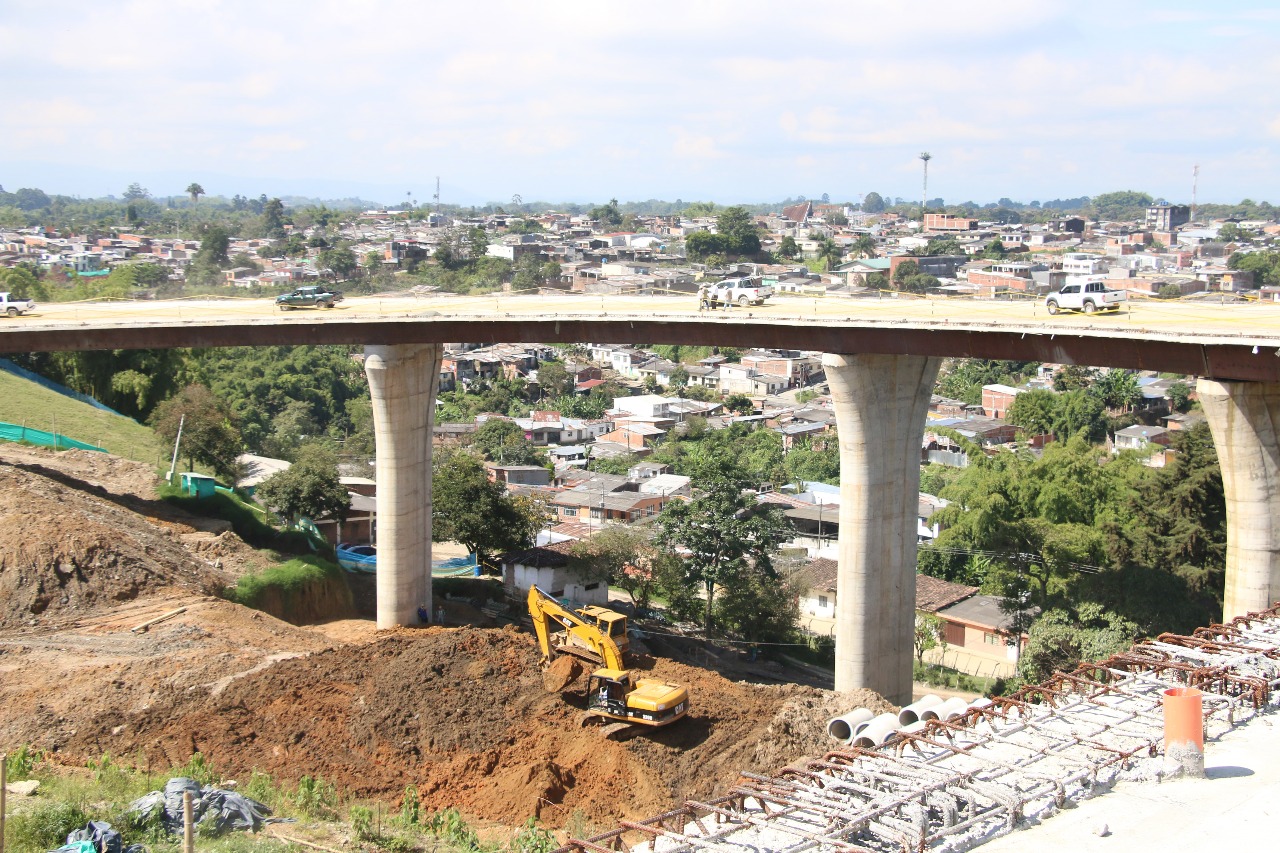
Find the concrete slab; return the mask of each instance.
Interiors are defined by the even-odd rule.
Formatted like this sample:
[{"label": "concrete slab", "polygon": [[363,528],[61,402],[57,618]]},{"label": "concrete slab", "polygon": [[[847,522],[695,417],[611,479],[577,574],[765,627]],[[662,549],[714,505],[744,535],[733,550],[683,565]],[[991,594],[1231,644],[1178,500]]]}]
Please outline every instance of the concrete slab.
[{"label": "concrete slab", "polygon": [[[1280,725],[1274,713],[1251,721],[1205,744],[1206,780],[1181,779],[1163,782],[1119,782],[1113,790],[1065,810],[1039,824],[996,839],[975,849],[983,853],[1026,853],[1065,850],[1081,853],[1129,851],[1174,851],[1223,849],[1236,844],[1257,844],[1259,850],[1272,847],[1280,820]],[[1098,833],[1105,824],[1109,834],[1102,837]]]}]

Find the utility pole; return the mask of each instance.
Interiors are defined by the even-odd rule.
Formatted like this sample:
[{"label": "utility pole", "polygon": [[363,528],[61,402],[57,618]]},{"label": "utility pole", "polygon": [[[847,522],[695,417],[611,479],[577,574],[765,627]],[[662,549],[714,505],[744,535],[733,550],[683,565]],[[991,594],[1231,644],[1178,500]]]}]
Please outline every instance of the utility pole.
[{"label": "utility pole", "polygon": [[927,203],[927,177],[928,163],[933,158],[929,152],[925,151],[920,153],[919,158],[923,164],[923,185],[922,196],[921,219],[921,230],[924,231],[924,220]]},{"label": "utility pole", "polygon": [[1193,182],[1192,201],[1190,215],[1190,222],[1194,223],[1196,218],[1197,198],[1199,165],[1195,164],[1193,168]]}]

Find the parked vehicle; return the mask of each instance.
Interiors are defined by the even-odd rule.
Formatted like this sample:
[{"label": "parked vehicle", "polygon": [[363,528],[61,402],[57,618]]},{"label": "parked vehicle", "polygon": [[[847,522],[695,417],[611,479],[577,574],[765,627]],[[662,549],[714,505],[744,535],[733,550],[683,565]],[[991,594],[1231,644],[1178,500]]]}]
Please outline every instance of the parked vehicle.
[{"label": "parked vehicle", "polygon": [[707,285],[699,290],[700,309],[707,308],[713,309],[719,306],[729,307],[735,304],[742,307],[750,305],[761,305],[775,293],[772,288],[761,284],[759,279],[748,277],[726,279],[713,285]]},{"label": "parked vehicle", "polygon": [[343,294],[339,291],[333,290],[323,285],[310,285],[297,288],[290,293],[278,295],[274,303],[282,310],[288,310],[298,307],[313,307],[332,308],[338,302],[343,300]]},{"label": "parked vehicle", "polygon": [[0,313],[12,317],[33,311],[37,304],[31,300],[13,298],[9,292],[0,292]]},{"label": "parked vehicle", "polygon": [[1046,308],[1049,314],[1056,315],[1062,310],[1081,311],[1089,315],[1099,311],[1118,311],[1121,306],[1127,302],[1127,294],[1123,291],[1107,289],[1104,282],[1087,282],[1083,284],[1066,284],[1057,291],[1049,293],[1046,297]]}]

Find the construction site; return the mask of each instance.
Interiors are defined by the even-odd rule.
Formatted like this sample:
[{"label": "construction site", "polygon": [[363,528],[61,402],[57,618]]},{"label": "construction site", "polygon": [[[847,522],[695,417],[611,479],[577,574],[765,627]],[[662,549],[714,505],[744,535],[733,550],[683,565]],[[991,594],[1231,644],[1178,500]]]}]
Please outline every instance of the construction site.
[{"label": "construction site", "polygon": [[376,632],[343,595],[313,594],[289,622],[223,599],[219,592],[270,561],[219,521],[195,517],[158,498],[150,468],[103,454],[10,446],[0,451],[0,742],[36,746],[71,767],[107,753],[157,771],[181,765],[198,752],[230,779],[261,771],[283,781],[319,776],[347,795],[395,803],[414,784],[425,809],[453,808],[481,824],[514,827],[535,816],[573,851],[872,851],[968,849],[1129,782],[1204,775],[1203,758],[1165,750],[1165,693],[1192,690],[1204,701],[1201,735],[1211,741],[1267,718],[1280,684],[1280,618],[1272,611],[1182,636],[1164,635],[1006,698],[895,707],[872,693],[838,694],[808,685],[766,682],[732,660],[683,662],[632,648],[626,662],[637,678],[684,686],[690,705],[682,718],[617,741],[582,723],[590,696],[546,682],[539,632],[493,623],[465,604],[446,602],[446,626]]}]

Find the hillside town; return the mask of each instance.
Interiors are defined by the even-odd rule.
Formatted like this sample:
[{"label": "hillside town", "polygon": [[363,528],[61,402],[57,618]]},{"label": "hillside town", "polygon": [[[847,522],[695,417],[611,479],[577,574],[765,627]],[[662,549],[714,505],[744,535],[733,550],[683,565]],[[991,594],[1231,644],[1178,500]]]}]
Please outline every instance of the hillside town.
[{"label": "hillside town", "polygon": [[[225,255],[245,261],[220,271],[223,284],[249,291],[364,275],[411,272],[460,241],[468,253],[506,260],[516,267],[529,259],[558,269],[538,279],[538,287],[584,294],[694,293],[702,279],[752,275],[781,293],[828,297],[854,297],[905,289],[936,295],[1002,299],[1044,294],[1066,283],[1100,282],[1138,297],[1174,298],[1213,292],[1280,301],[1280,285],[1255,280],[1255,266],[1228,263],[1232,255],[1265,249],[1280,236],[1280,221],[1231,218],[1192,222],[1190,206],[1163,203],[1147,206],[1144,219],[1090,221],[1078,215],[1049,216],[1032,223],[991,221],[949,213],[870,212],[852,206],[804,201],[752,219],[761,252],[780,262],[708,263],[685,248],[690,235],[717,233],[718,217],[627,215],[628,231],[586,214],[556,213],[460,215],[418,211],[374,210],[353,213],[334,228],[284,224],[280,234],[289,239],[231,237]],[[82,277],[101,277],[120,264],[154,264],[177,286],[202,246],[198,238],[165,238],[119,229],[93,229],[94,234],[27,228],[0,231],[0,267],[24,266]],[[326,267],[325,248],[339,242],[356,263]],[[275,255],[283,247],[294,249],[288,257]],[[906,289],[903,280],[923,276]]]},{"label": "hillside town", "polygon": [[[653,295],[692,299],[704,284],[738,276],[767,286],[775,299],[929,298],[990,300],[1035,299],[1069,285],[1099,284],[1136,300],[1208,299],[1225,304],[1280,299],[1280,285],[1265,283],[1280,222],[1229,217],[1195,220],[1188,205],[1148,204],[1141,219],[1115,220],[1028,210],[1025,217],[1001,205],[993,219],[921,211],[913,205],[793,203],[762,216],[735,207],[696,216],[620,214],[616,201],[584,213],[372,209],[331,216],[257,200],[267,236],[243,238],[206,224],[203,241],[97,227],[90,236],[38,226],[0,232],[0,265],[27,273],[15,283],[37,282],[49,298],[127,274],[132,298],[181,293],[268,295],[311,283],[362,292],[411,291],[423,297],[449,298],[451,290],[422,274],[490,259],[499,263],[485,287],[508,293],[566,292],[584,295]],[[634,343],[591,342],[564,352],[548,345],[459,343],[446,347],[438,386],[445,399],[509,383],[523,389],[507,408],[457,421],[438,411],[433,439],[441,448],[468,447],[485,424],[506,423],[525,445],[518,461],[485,458],[488,479],[543,506],[546,519],[530,549],[504,554],[494,566],[515,597],[535,583],[569,599],[595,605],[627,600],[607,579],[574,576],[573,548],[609,526],[651,524],[671,502],[691,500],[705,485],[654,453],[706,432],[766,433],[782,459],[794,450],[827,455],[825,477],[791,479],[784,468],[750,474],[758,505],[777,507],[786,520],[796,630],[817,643],[835,636],[835,541],[840,531],[836,424],[818,351],[757,349],[688,353]],[[1110,383],[1107,373],[1037,363],[1016,374],[940,385],[931,402],[919,458],[925,468],[967,468],[974,448],[988,456],[1014,451],[1037,453],[1070,430],[1017,412],[1014,401]],[[920,573],[918,611],[934,619],[924,643],[932,658],[977,676],[1014,677],[1030,620],[1010,611],[1004,594]],[[1203,421],[1193,410],[1193,378],[1110,371],[1127,377],[1120,392],[1102,391],[1085,432],[1114,455],[1131,450],[1148,467],[1163,468],[1176,456],[1174,437]],[[359,461],[344,464],[350,503],[341,521],[318,519],[332,543],[376,545],[376,484]],[[944,532],[936,517],[949,501],[921,489],[917,540],[926,547]],[[291,462],[250,451],[241,458],[253,471],[238,484],[249,489]],[[573,401],[576,414],[547,406],[545,400]],[[713,242],[734,232],[746,247]],[[188,280],[203,263],[201,282]]]}]

